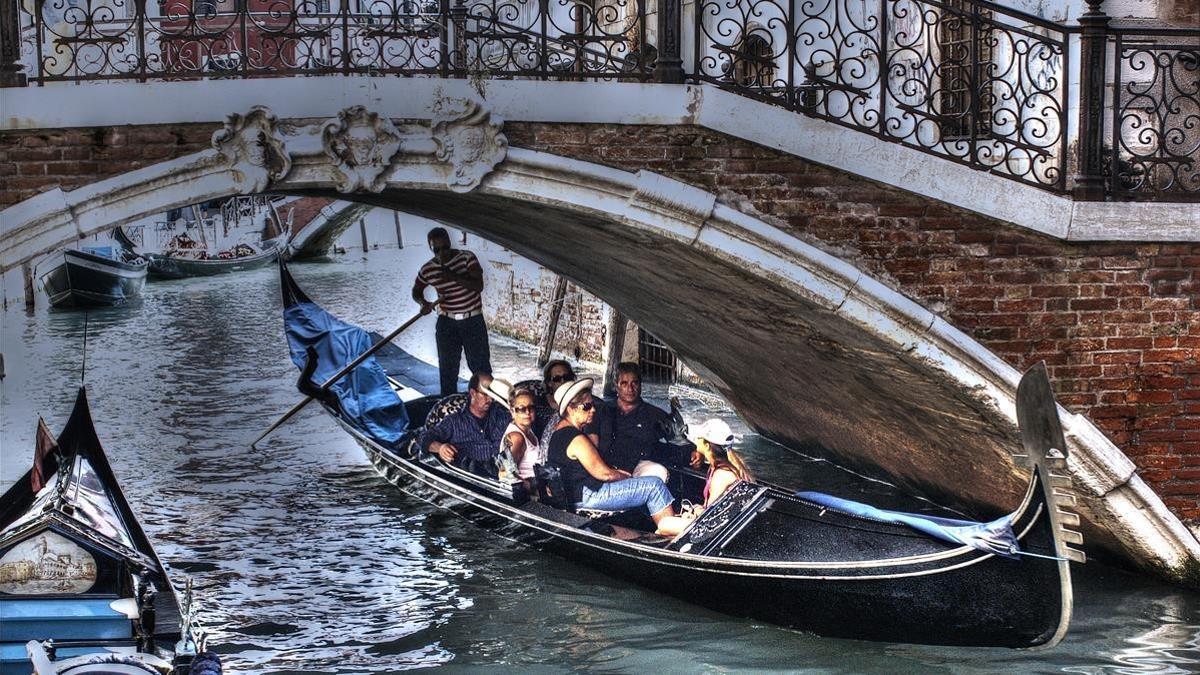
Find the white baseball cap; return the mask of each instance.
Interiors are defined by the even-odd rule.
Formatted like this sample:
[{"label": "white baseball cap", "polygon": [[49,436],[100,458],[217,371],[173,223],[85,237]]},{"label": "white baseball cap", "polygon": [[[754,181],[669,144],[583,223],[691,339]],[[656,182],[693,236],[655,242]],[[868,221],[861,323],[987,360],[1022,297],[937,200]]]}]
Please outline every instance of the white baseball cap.
[{"label": "white baseball cap", "polygon": [[727,446],[735,441],[733,433],[728,424],[719,418],[712,418],[700,424],[690,428],[687,436],[690,441],[694,443],[701,439],[720,446]]}]

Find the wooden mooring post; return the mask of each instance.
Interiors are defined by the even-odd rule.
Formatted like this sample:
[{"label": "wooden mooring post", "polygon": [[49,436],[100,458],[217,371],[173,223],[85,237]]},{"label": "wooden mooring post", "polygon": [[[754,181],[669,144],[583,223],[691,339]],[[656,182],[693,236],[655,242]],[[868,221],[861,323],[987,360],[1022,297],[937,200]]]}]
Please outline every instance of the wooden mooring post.
[{"label": "wooden mooring post", "polygon": [[24,301],[26,309],[31,310],[35,307],[35,289],[33,268],[30,262],[22,263],[22,274],[24,294]]},{"label": "wooden mooring post", "polygon": [[403,231],[401,223],[400,214],[398,211],[393,210],[394,222],[398,249],[403,249],[404,247]]},{"label": "wooden mooring post", "polygon": [[603,397],[608,398],[615,395],[616,377],[616,370],[623,357],[627,330],[629,323],[628,318],[615,308],[609,307],[608,319],[605,340],[605,369],[602,387]]},{"label": "wooden mooring post", "polygon": [[365,253],[369,252],[367,233],[365,225],[365,219],[359,219],[359,226],[361,238],[361,242],[362,250]]},{"label": "wooden mooring post", "polygon": [[549,361],[552,352],[564,302],[568,283],[564,277],[558,275],[552,295],[548,321],[540,341],[538,357],[538,369],[544,368]]}]

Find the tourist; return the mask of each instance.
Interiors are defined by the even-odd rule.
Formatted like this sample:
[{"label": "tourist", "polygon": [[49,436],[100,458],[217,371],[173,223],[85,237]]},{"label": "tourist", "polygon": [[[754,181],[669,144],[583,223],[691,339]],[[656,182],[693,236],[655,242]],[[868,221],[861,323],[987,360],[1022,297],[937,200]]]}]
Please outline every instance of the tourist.
[{"label": "tourist", "polygon": [[476,374],[470,379],[467,393],[468,403],[463,409],[444,418],[421,435],[418,446],[423,450],[437,455],[444,461],[479,475],[492,478],[497,478],[496,457],[507,426],[513,419],[503,406],[494,405],[494,400],[500,395],[490,391],[492,376],[485,374]]},{"label": "tourist", "polygon": [[554,400],[554,393],[563,383],[575,381],[576,375],[570,363],[564,360],[556,359],[548,362],[543,369],[543,383],[545,390],[545,395],[538,400],[536,404],[537,408],[534,429],[538,435],[543,448],[547,445],[556,425],[560,419]]},{"label": "tourist", "polygon": [[[571,364],[564,360],[552,360],[543,369],[543,380],[547,394],[539,402],[538,419],[535,423],[535,430],[538,434],[542,448],[547,448],[557,425],[561,418],[555,406],[554,393],[564,383],[572,382],[577,379]],[[596,426],[594,422],[589,424],[586,430],[594,445],[599,446],[599,437],[596,432]]]},{"label": "tourist", "polygon": [[504,440],[508,445],[514,462],[517,466],[517,474],[530,487],[535,474],[533,466],[545,463],[545,454],[538,437],[533,431],[535,412],[535,395],[528,389],[518,389],[512,394],[509,405],[513,420],[505,430]]},{"label": "tourist", "polygon": [[472,375],[491,374],[490,353],[487,330],[482,310],[483,271],[475,255],[469,251],[452,248],[449,235],[444,228],[436,227],[428,231],[427,240],[434,257],[421,267],[416,277],[411,296],[421,307],[422,314],[432,311],[434,304],[424,298],[424,289],[433,286],[438,296],[438,315],[435,333],[439,363],[441,395],[445,396],[457,392],[459,367],[464,353]]},{"label": "tourist", "polygon": [[740,481],[754,482],[753,475],[740,456],[729,447],[735,440],[729,425],[720,419],[712,418],[691,430],[687,436],[696,446],[697,451],[709,466],[707,478],[702,495],[704,509],[709,508],[714,503],[731,487]]},{"label": "tourist", "polygon": [[597,417],[597,428],[600,451],[606,462],[635,476],[655,476],[666,482],[670,476],[667,466],[676,467],[688,465],[699,469],[700,457],[691,445],[674,446],[662,441],[669,427],[670,414],[642,399],[640,370],[637,364],[623,361],[616,368],[616,399],[605,404],[603,412]]},{"label": "tourist", "polygon": [[584,430],[594,419],[597,405],[591,393],[592,379],[585,379],[563,384],[555,391],[555,401],[561,418],[554,431],[547,449],[548,462],[560,469],[567,498],[579,508],[616,511],[644,507],[655,522],[659,534],[676,535],[691,521],[676,515],[671,494],[662,480],[654,476],[634,477],[627,471],[612,467],[604,461],[595,445]]}]

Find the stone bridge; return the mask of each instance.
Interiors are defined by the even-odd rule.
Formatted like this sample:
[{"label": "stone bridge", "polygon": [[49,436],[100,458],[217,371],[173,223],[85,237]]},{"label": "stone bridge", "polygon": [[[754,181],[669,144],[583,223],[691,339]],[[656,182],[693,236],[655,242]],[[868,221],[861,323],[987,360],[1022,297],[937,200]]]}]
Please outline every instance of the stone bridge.
[{"label": "stone bridge", "polygon": [[[38,256],[82,237],[186,204],[238,194],[269,193],[342,199],[437,218],[499,243],[573,280],[669,343],[760,432],[985,516],[1010,509],[1018,500],[1026,470],[1011,454],[1018,446],[1013,399],[1019,370],[1046,360],[1059,397],[1089,550],[1109,553],[1171,578],[1196,584],[1200,544],[1185,524],[1200,517],[1200,209],[1183,156],[1137,172],[1130,152],[1088,153],[1107,132],[1089,126],[1088,113],[1054,131],[1054,150],[1017,156],[1031,145],[1023,133],[982,143],[968,127],[969,154],[956,154],[957,141],[926,142],[919,128],[906,136],[862,129],[835,112],[833,72],[789,89],[796,105],[780,105],[769,87],[746,88],[754,60],[728,61],[740,81],[704,77],[704,58],[673,64],[666,44],[651,68],[590,74],[576,63],[564,79],[621,81],[546,81],[494,68],[489,80],[446,55],[444,78],[291,72],[312,76],[254,79],[241,59],[242,78],[192,81],[143,68],[124,77],[165,81],[61,84],[71,76],[35,64],[38,87],[4,88],[0,154],[0,272],[17,274]],[[1004,162],[987,165],[988,154],[1005,143]]]}]

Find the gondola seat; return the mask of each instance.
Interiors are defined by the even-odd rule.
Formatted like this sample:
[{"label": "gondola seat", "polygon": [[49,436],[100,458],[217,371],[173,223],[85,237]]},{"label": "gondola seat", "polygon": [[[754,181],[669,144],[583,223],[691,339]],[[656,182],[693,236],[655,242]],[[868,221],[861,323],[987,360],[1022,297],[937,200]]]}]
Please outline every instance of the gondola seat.
[{"label": "gondola seat", "polygon": [[530,391],[537,401],[544,401],[546,393],[545,384],[540,380],[530,379],[518,382],[513,385],[513,390],[516,391],[524,389]]},{"label": "gondola seat", "polygon": [[430,410],[426,416],[423,428],[428,429],[433,427],[443,419],[464,409],[468,403],[468,399],[466,393],[455,393],[441,398]]}]

